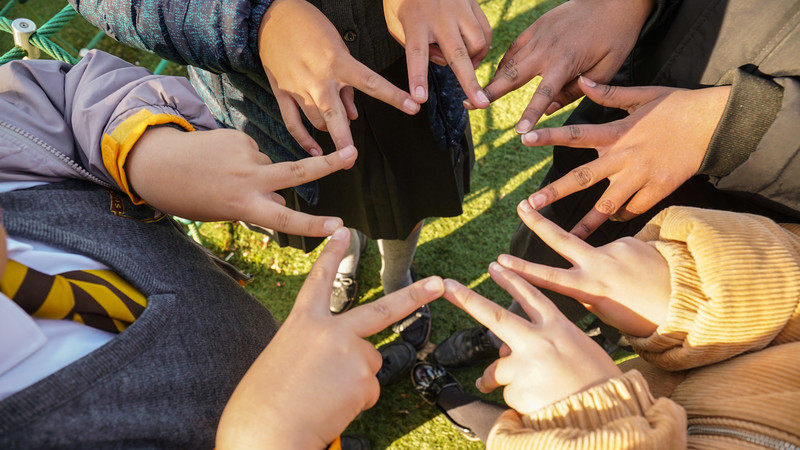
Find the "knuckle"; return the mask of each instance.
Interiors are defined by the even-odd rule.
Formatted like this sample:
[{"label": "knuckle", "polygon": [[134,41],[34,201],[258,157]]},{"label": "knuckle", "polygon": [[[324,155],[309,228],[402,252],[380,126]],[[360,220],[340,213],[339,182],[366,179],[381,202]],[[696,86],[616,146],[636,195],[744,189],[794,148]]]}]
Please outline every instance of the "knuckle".
[{"label": "knuckle", "polygon": [[605,215],[613,215],[617,211],[617,207],[614,201],[610,199],[602,199],[596,204],[596,209],[600,212]]},{"label": "knuckle", "polygon": [[594,176],[592,170],[587,166],[580,166],[571,172],[579,186],[585,187],[589,185],[593,182]]},{"label": "knuckle", "polygon": [[330,121],[335,120],[340,117],[339,111],[334,108],[328,108],[323,111],[322,112],[322,117],[325,122],[326,123]]},{"label": "knuckle", "polygon": [[542,96],[549,100],[552,100],[554,96],[554,90],[549,86],[545,85],[543,86],[541,85],[536,88],[534,95],[537,95]]},{"label": "knuckle", "polygon": [[570,140],[573,141],[579,140],[582,136],[583,135],[581,126],[575,125],[569,125],[568,127],[567,125],[567,130],[569,137]]},{"label": "knuckle", "polygon": [[544,189],[544,194],[552,201],[559,199],[559,193],[556,187],[551,184]]},{"label": "knuckle", "polygon": [[365,89],[369,92],[373,92],[377,90],[380,85],[381,77],[373,72],[366,75],[364,79],[364,85]]},{"label": "knuckle", "polygon": [[374,314],[381,320],[389,318],[391,313],[385,302],[379,301],[371,303],[371,307]]},{"label": "knuckle", "polygon": [[289,167],[292,178],[299,179],[305,179],[307,171],[305,165],[300,162],[293,162]]},{"label": "knuckle", "polygon": [[280,212],[276,215],[275,219],[278,226],[283,230],[287,230],[291,222],[290,218],[288,213],[284,212]]},{"label": "knuckle", "polygon": [[458,47],[452,52],[451,57],[447,64],[451,65],[451,66],[461,60],[465,59],[469,59],[469,53],[465,46]]}]

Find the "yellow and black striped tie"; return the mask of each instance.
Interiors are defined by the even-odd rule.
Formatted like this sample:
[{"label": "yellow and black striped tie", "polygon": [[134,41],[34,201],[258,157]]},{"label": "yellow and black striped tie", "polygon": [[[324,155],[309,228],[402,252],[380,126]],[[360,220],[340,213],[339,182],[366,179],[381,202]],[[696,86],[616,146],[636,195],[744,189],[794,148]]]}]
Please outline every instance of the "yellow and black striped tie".
[{"label": "yellow and black striped tie", "polygon": [[13,260],[8,260],[5,272],[0,280],[0,291],[20,305],[27,313],[37,318],[74,320],[89,326],[113,333],[122,332],[141,315],[146,306],[146,299],[140,292],[114,272],[109,270],[95,270],[73,271],[55,275],[48,275],[30,268]]}]

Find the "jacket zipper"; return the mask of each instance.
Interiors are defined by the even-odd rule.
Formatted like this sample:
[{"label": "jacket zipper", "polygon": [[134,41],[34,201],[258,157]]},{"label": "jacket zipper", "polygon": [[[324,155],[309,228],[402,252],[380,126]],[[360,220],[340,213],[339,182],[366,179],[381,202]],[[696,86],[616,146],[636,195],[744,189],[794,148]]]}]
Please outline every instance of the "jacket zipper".
[{"label": "jacket zipper", "polygon": [[720,426],[702,425],[690,425],[687,430],[689,435],[704,435],[728,437],[734,438],[767,448],[783,450],[798,450],[800,447],[780,439],[757,433],[744,431]]},{"label": "jacket zipper", "polygon": [[4,128],[8,131],[24,138],[35,144],[60,161],[82,178],[107,188],[113,188],[113,186],[90,173],[79,164],[49,144],[45,142],[28,132],[15,126],[0,120],[0,127]]}]

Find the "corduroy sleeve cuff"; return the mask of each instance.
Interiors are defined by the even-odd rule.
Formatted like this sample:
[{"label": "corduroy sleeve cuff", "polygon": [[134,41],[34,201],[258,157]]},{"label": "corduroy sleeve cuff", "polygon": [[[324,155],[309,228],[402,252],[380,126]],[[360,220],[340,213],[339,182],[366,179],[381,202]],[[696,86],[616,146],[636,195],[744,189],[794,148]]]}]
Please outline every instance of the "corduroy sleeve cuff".
[{"label": "corduroy sleeve cuff", "polygon": [[720,178],[729,174],[746,160],[756,148],[780,109],[783,93],[782,88],[776,83],[749,73],[740,68],[728,71],[717,85],[732,85],[731,93],[721,119],[713,135],[704,159],[698,173]]}]

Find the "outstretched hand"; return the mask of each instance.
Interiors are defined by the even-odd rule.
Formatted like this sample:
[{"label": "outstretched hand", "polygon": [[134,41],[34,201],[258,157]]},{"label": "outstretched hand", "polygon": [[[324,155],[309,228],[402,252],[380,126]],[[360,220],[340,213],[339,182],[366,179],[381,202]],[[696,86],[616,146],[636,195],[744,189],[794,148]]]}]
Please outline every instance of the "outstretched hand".
[{"label": "outstretched hand", "polygon": [[348,122],[356,119],[358,115],[354,102],[354,88],[409,114],[416,114],[420,108],[411,96],[353,58],[334,26],[317,8],[304,0],[275,0],[264,14],[259,31],[259,54],[270,85],[279,105],[281,115],[288,130],[301,146],[312,155],[321,155],[321,148],[302,123],[301,110],[316,129],[329,132],[337,150],[354,144]]},{"label": "outstretched hand", "polygon": [[500,351],[500,358],[487,367],[475,385],[481,392],[488,393],[501,386],[505,386],[503,393],[506,403],[522,415],[529,415],[550,404],[621,374],[620,370],[602,348],[567,319],[544,295],[518,275],[493,262],[488,269],[492,278],[519,302],[531,320],[524,319],[452,280],[445,280],[445,297],[491,330],[504,344]]},{"label": "outstretched hand", "polygon": [[260,152],[255,142],[243,132],[230,129],[186,132],[167,127],[149,128],[134,145],[125,165],[129,183],[140,197],[159,210],[188,219],[203,221],[241,220],[274,230],[296,235],[326,237],[343,224],[339,217],[320,217],[298,212],[286,207],[284,199],[276,191],[305,183],[352,166],[357,156],[354,146],[324,156],[310,157],[294,162],[272,163],[268,157]]},{"label": "outstretched hand", "polygon": [[268,346],[256,360],[237,387],[223,413],[217,438],[217,448],[324,448],[334,440],[358,414],[376,403],[380,390],[376,374],[383,363],[377,348],[363,338],[381,330],[443,294],[445,286],[439,277],[429,277],[371,303],[336,316],[330,314],[329,301],[333,282],[338,266],[348,247],[350,232],[345,228],[339,228],[333,235],[311,270],[290,314]]},{"label": "outstretched hand", "polygon": [[425,102],[428,96],[428,63],[429,59],[440,65],[449,65],[459,81],[470,102],[482,108],[489,107],[489,101],[477,80],[475,70],[488,52],[491,44],[492,30],[484,13],[474,0],[384,0],[384,12],[389,31],[398,42],[405,47],[409,77],[409,90],[415,100],[420,103]]},{"label": "outstretched hand", "polygon": [[499,63],[497,71],[485,90],[492,101],[524,85],[540,74],[541,80],[516,127],[516,131],[521,134],[531,131],[543,114],[550,114],[574,101],[582,95],[576,83],[580,74],[602,82],[608,82],[618,70],[633,47],[644,23],[653,6],[653,0],[618,1],[614,0],[572,0],[554,8],[543,15],[517,37]]},{"label": "outstretched hand", "polygon": [[533,263],[508,255],[498,256],[499,264],[517,273],[535,286],[564,294],[581,302],[604,322],[617,328],[624,333],[636,336],[649,336],[666,320],[671,292],[670,270],[666,261],[657,250],[647,243],[631,237],[623,238],[597,248],[568,233],[536,212],[527,201],[523,199],[518,208],[518,213],[526,225],[548,245],[572,264],[570,269],[562,269]]},{"label": "outstretched hand", "polygon": [[611,217],[621,220],[628,220],[645,212],[697,173],[705,156],[710,141],[723,113],[730,91],[730,86],[724,86],[692,90],[662,87],[618,87],[598,84],[581,76],[580,88],[591,100],[601,105],[626,110],[630,115],[626,118],[605,124],[571,125],[562,127],[538,129],[523,136],[521,141],[528,146],[560,145],[581,148],[596,148],[599,158],[574,170],[531,195],[530,202],[538,209],[605,179],[610,180],[610,185],[592,209],[570,231],[584,239]]}]

